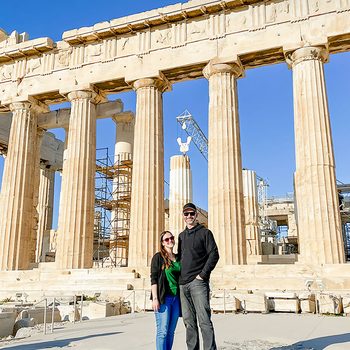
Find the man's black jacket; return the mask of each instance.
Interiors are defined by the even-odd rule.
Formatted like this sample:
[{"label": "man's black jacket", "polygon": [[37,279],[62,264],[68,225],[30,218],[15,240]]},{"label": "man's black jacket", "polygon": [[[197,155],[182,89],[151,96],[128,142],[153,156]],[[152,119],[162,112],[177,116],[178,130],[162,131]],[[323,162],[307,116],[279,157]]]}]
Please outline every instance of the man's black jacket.
[{"label": "man's black jacket", "polygon": [[213,235],[211,231],[202,225],[199,224],[191,229],[186,228],[183,232],[180,233],[178,243],[178,253],[181,263],[181,273],[179,283],[184,284],[188,283],[195,279],[198,274],[203,280],[209,281],[211,272],[217,264],[219,257],[218,249]]}]

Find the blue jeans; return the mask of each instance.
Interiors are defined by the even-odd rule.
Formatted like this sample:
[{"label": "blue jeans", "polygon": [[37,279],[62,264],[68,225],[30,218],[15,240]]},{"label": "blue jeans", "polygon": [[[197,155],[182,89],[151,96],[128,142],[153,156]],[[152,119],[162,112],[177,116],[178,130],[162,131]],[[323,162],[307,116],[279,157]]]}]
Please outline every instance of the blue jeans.
[{"label": "blue jeans", "polygon": [[164,304],[161,304],[158,312],[155,312],[156,324],[157,328],[156,335],[156,350],[171,350],[173,343],[175,330],[179,316],[180,312],[180,300],[178,296],[166,296]]},{"label": "blue jeans", "polygon": [[186,341],[188,350],[199,350],[199,334],[198,330],[197,319],[201,330],[203,341],[203,346],[205,350],[217,350],[215,339],[214,329],[211,320],[211,313],[209,301],[209,283],[203,280],[195,279],[194,280],[184,285],[180,285],[180,294],[183,320],[186,328]]}]

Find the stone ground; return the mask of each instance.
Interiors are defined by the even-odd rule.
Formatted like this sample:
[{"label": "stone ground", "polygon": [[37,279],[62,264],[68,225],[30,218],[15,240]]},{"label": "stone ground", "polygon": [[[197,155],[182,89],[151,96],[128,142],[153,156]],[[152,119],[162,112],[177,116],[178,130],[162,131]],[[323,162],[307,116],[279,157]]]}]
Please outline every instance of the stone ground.
[{"label": "stone ground", "polygon": [[[270,313],[272,314],[217,314],[212,316],[216,332],[216,336],[219,350],[350,350],[350,318],[329,316],[286,314]],[[53,334],[42,335],[42,326],[37,326],[33,329],[23,329],[21,336],[32,335],[28,338],[0,342],[0,349],[25,350],[60,349],[71,348],[75,350],[155,349],[155,325],[153,313],[139,313],[94,320],[83,321],[82,323],[62,323],[56,324]],[[180,349],[186,349],[185,342],[185,331],[181,318],[175,336],[174,350]]]}]

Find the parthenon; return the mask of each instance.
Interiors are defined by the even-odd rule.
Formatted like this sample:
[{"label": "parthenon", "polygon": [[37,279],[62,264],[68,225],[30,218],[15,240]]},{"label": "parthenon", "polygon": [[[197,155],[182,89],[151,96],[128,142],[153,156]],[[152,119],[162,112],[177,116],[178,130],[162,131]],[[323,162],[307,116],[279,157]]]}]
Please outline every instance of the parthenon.
[{"label": "parthenon", "polygon": [[[64,32],[61,41],[55,42],[47,37],[30,40],[26,34],[0,32],[0,141],[2,153],[6,155],[1,189],[0,216],[0,275],[9,278],[25,271],[21,278],[35,276],[49,263],[51,273],[66,274],[68,284],[80,270],[92,274],[100,268],[93,265],[93,258],[96,155],[96,118],[113,118],[117,124],[119,145],[118,153],[124,162],[132,160],[132,173],[129,238],[127,244],[127,269],[139,272],[146,279],[151,258],[158,248],[158,235],[165,228],[164,178],[163,93],[178,82],[201,78],[207,79],[209,84],[208,187],[208,225],[215,235],[220,253],[220,265],[217,271],[217,285],[251,288],[304,289],[305,278],[313,277],[324,280],[328,289],[350,289],[350,265],[346,264],[342,226],[335,172],[335,164],[324,70],[330,55],[350,50],[350,0],[192,0],[171,6]],[[258,259],[261,252],[259,239],[247,225],[248,211],[254,209],[245,203],[240,134],[237,79],[244,79],[246,70],[283,62],[293,71],[293,86],[296,171],[294,176],[298,255],[295,264],[268,266]],[[42,232],[49,230],[52,219],[52,192],[53,172],[60,170],[62,177],[55,262],[47,263],[37,258],[41,254]],[[136,114],[124,111],[122,100],[109,101],[107,96],[133,90],[136,95]],[[65,142],[56,139],[48,130],[60,127],[66,130]],[[70,101],[70,108],[50,111],[50,105]],[[284,275],[285,280],[272,283],[270,276]],[[45,285],[39,287],[45,293]]]}]

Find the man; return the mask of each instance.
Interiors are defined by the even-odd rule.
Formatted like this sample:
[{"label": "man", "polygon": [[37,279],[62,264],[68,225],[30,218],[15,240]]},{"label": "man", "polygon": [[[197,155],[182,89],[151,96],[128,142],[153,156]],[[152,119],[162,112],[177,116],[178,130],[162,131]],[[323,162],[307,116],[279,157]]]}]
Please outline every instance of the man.
[{"label": "man", "polygon": [[213,270],[219,259],[218,249],[211,231],[207,229],[202,225],[198,224],[197,219],[198,214],[196,206],[192,203],[187,203],[183,208],[183,218],[186,225],[186,229],[180,233],[178,243],[178,253],[181,260],[181,273],[179,282],[180,286],[180,295],[183,319],[186,329],[186,341],[188,350],[199,350],[199,336],[197,322],[197,318],[201,329],[203,341],[204,350],[217,350],[213,325],[211,321],[211,312],[209,302],[209,280],[212,269]]}]

